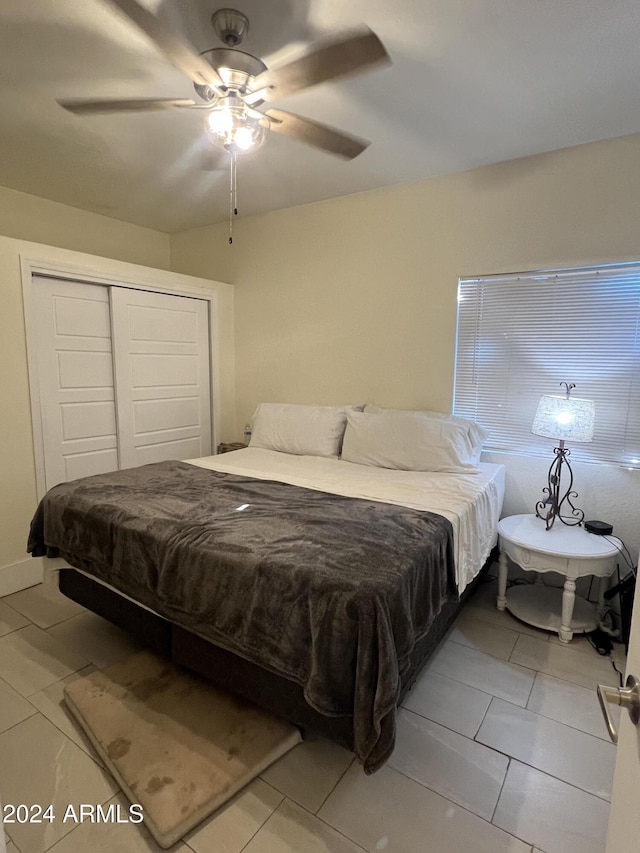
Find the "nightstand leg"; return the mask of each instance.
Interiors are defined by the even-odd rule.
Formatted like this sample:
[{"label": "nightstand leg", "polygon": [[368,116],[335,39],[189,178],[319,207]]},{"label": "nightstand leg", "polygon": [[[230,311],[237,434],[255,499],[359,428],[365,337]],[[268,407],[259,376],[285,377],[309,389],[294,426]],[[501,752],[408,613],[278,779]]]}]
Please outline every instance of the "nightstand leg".
[{"label": "nightstand leg", "polygon": [[497,603],[497,609],[503,612],[506,608],[506,592],[508,568],[507,553],[501,552],[499,556],[498,590]]},{"label": "nightstand leg", "polygon": [[568,643],[572,640],[573,634],[571,626],[572,619],[575,601],[575,594],[576,584],[575,580],[568,579],[565,581],[562,599],[562,613],[561,626],[559,632],[559,638],[561,642]]}]

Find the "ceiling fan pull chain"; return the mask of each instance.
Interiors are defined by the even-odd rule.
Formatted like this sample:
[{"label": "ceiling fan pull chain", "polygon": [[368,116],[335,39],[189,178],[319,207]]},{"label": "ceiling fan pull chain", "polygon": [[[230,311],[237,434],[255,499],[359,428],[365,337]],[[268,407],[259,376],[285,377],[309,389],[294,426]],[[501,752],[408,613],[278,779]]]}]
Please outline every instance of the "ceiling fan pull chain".
[{"label": "ceiling fan pull chain", "polygon": [[229,151],[230,161],[230,174],[229,197],[229,232],[228,243],[230,246],[233,242],[232,230],[233,226],[234,189],[234,168],[233,153]]},{"label": "ceiling fan pull chain", "polygon": [[234,180],[234,189],[233,208],[233,212],[234,216],[238,216],[237,201],[237,189],[238,185],[237,180],[237,152],[234,150],[232,153],[233,162]]},{"label": "ceiling fan pull chain", "polygon": [[228,244],[232,246],[233,240],[232,232],[233,228],[233,217],[238,214],[237,205],[237,160],[236,151],[229,151],[230,161],[230,176],[229,199],[229,233]]}]

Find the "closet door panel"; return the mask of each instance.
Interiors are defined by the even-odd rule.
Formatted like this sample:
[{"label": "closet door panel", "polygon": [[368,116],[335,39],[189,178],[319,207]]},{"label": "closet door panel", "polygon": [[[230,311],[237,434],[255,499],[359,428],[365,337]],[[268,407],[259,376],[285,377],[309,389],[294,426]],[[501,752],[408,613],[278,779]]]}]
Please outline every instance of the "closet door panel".
[{"label": "closet door panel", "polygon": [[112,326],[120,451],[121,467],[131,467],[150,462],[198,457],[211,454],[211,407],[208,304],[205,300],[114,287],[111,292]]},{"label": "closet door panel", "polygon": [[166,443],[142,445],[137,448],[136,456],[137,460],[136,464],[141,465],[173,459],[192,459],[197,458],[203,455],[209,455],[201,453],[201,446],[198,437],[185,440],[172,440]]},{"label": "closet door panel", "polygon": [[41,405],[41,419],[46,488],[50,488],[60,482],[83,476],[116,470],[119,464],[116,431],[116,415],[112,358],[110,309],[107,287],[38,277],[34,291],[35,306],[34,317],[38,344],[37,355]]}]

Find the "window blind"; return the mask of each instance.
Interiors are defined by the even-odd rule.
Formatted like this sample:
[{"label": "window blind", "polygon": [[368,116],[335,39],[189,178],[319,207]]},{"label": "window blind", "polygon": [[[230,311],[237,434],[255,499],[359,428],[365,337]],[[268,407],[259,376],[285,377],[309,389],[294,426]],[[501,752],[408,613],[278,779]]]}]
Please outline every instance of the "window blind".
[{"label": "window blind", "polygon": [[593,442],[571,445],[571,459],[592,462],[606,462],[640,468],[640,263],[463,279],[459,281],[454,401],[453,413],[474,419],[491,432],[484,449],[547,456],[554,445],[553,440],[532,435],[531,429],[540,395],[565,393],[560,382],[575,382],[572,396],[595,400],[595,432]]}]

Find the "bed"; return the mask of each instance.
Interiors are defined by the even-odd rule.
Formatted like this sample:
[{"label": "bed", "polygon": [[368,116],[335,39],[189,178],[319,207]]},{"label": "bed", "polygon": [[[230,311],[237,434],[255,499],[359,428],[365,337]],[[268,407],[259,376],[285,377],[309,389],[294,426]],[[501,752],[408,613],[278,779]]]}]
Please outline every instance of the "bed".
[{"label": "bed", "polygon": [[45,496],[33,520],[28,551],[45,557],[65,595],[138,635],[151,647],[223,686],[294,722],[354,750],[368,773],[380,768],[394,748],[396,708],[434,646],[439,641],[493,550],[504,491],[504,467],[480,462],[478,441],[459,444],[466,427],[454,421],[403,412],[392,418],[347,407],[263,407],[255,419],[251,446],[231,453],[183,462],[161,462],[59,485]]}]

